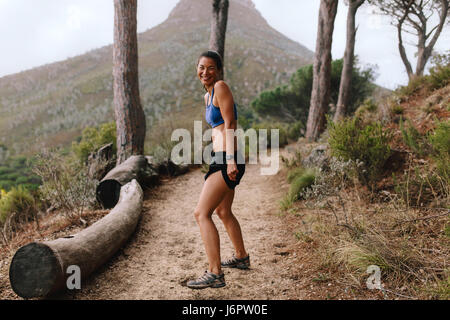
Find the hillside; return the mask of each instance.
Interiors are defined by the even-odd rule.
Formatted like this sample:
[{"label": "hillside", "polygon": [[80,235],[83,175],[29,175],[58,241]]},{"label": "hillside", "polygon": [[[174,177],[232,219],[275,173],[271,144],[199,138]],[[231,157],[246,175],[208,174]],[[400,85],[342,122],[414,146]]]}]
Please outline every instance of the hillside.
[{"label": "hillside", "polygon": [[[83,128],[114,120],[112,84],[112,46],[108,45],[76,57],[0,78],[0,143],[6,146],[12,154],[22,154],[29,155],[44,147],[61,146],[67,145],[79,136]],[[157,26],[138,35],[139,59],[139,75],[141,98],[147,121],[147,148],[160,138],[161,130],[167,129],[166,123],[157,125],[167,111],[171,111],[171,126],[192,126],[192,120],[202,120],[202,103],[203,89],[196,78],[195,69],[197,56],[208,47],[210,27],[210,0],[180,0],[167,19]],[[232,89],[239,108],[245,108],[254,97],[262,90],[287,81],[292,73],[301,66],[312,62],[313,53],[297,43],[290,40],[269,26],[250,0],[230,0],[225,55],[225,75]]]}]

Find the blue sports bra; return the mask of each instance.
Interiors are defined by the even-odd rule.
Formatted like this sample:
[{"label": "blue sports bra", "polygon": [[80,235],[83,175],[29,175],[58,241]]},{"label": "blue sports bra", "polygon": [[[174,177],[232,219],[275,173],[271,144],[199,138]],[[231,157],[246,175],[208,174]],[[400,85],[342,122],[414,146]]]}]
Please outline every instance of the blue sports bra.
[{"label": "blue sports bra", "polygon": [[[206,107],[205,117],[208,124],[210,124],[212,128],[213,128],[223,123],[224,123],[224,121],[220,111],[220,108],[213,105],[214,89],[214,87],[212,90],[211,101]],[[234,104],[234,111],[235,119],[237,119],[237,111],[236,104]]]}]

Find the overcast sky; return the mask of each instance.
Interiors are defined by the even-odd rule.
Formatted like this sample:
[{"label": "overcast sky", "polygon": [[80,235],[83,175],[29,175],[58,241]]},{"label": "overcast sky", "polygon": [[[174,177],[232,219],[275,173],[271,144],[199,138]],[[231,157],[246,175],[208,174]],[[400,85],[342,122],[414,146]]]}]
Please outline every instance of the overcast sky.
[{"label": "overcast sky", "polygon": [[[51,62],[63,60],[112,43],[113,39],[113,0],[0,0],[0,22],[1,38],[0,77],[25,70]],[[357,16],[358,31],[355,52],[359,57],[361,65],[378,65],[376,84],[393,89],[407,83],[407,76],[398,54],[396,29],[390,25],[388,19],[373,13],[373,8],[365,6],[359,10]],[[297,41],[313,51],[315,47],[319,0],[253,0],[256,7],[271,26],[291,39]],[[142,32],[164,21],[179,0],[138,0],[138,32]],[[340,0],[335,25],[332,54],[334,59],[341,58],[344,52],[345,40],[345,28],[347,8]],[[441,52],[450,49],[450,31],[447,25],[434,49]],[[415,48],[408,46],[408,55],[415,62],[414,56]]]}]

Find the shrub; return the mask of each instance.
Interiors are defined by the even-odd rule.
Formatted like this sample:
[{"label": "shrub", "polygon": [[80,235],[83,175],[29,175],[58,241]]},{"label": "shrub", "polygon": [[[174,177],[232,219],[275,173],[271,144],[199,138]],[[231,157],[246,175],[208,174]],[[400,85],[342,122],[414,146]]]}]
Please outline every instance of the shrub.
[{"label": "shrub", "polygon": [[259,134],[260,134],[259,130],[262,129],[267,129],[267,137],[266,139],[263,135],[261,138],[266,140],[266,145],[269,149],[271,146],[271,129],[278,129],[279,131],[279,147],[282,147],[288,144],[287,133],[285,125],[284,125],[280,123],[276,123],[262,122],[263,123],[255,124],[253,125],[253,129],[255,129],[257,133],[258,137],[258,142],[260,138]]},{"label": "shrub", "polygon": [[407,207],[414,206],[418,207],[431,205],[434,206],[441,206],[441,202],[447,202],[450,195],[450,191],[448,183],[435,169],[431,168],[429,164],[425,163],[413,163],[411,162],[409,167],[401,177],[394,176],[394,190],[403,200]]},{"label": "shrub", "polygon": [[399,127],[402,134],[403,142],[414,152],[420,157],[424,156],[429,148],[428,147],[429,145],[426,140],[426,137],[418,132],[418,131],[413,125],[410,120],[407,120],[408,124],[407,128],[404,127],[404,122],[400,119]]},{"label": "shrub", "polygon": [[302,167],[297,167],[295,168],[290,170],[287,175],[287,179],[289,183],[292,183],[295,178],[302,175],[305,171],[306,170]]},{"label": "shrub", "polygon": [[300,199],[301,195],[301,193],[305,191],[305,189],[309,187],[313,184],[315,180],[316,174],[315,170],[311,169],[308,169],[301,173],[302,174],[297,174],[293,179],[292,177],[292,182],[290,186],[289,195],[290,199],[296,200]]},{"label": "shrub", "polygon": [[287,138],[291,140],[297,141],[299,137],[303,136],[305,127],[304,124],[304,122],[300,121],[296,121],[298,122],[291,123],[288,125],[287,130]]},{"label": "shrub", "polygon": [[113,154],[117,153],[116,140],[116,126],[115,122],[110,122],[102,125],[98,129],[93,127],[88,127],[83,130],[81,140],[78,142],[72,142],[72,150],[77,156],[81,164],[86,164],[89,154],[97,150],[102,146],[109,143],[113,142]]},{"label": "shrub", "polygon": [[404,112],[404,108],[400,105],[394,105],[391,107],[391,111],[393,115],[402,115]]},{"label": "shrub", "polygon": [[292,168],[288,173],[287,180],[291,185],[288,194],[281,200],[280,204],[281,210],[285,211],[291,207],[294,202],[302,198],[302,194],[310,187],[313,185],[316,178],[316,170],[312,169],[305,169],[302,167]]},{"label": "shrub", "polygon": [[41,200],[46,201],[55,208],[62,210],[64,214],[71,218],[76,214],[80,216],[86,208],[94,208],[96,203],[96,190],[97,180],[88,178],[87,167],[81,164],[75,159],[68,157],[64,157],[55,150],[53,151],[45,150],[36,155],[33,170],[37,175],[41,177],[43,183],[39,188]]},{"label": "shrub", "polygon": [[439,172],[447,181],[447,185],[450,177],[450,121],[438,123],[437,127],[432,134],[429,135],[429,141],[433,150],[431,154],[432,157],[435,161]]},{"label": "shrub", "polygon": [[329,132],[329,137],[328,141],[330,146],[331,152],[334,157],[341,158],[345,161],[351,160],[356,161],[358,160],[363,162],[363,169],[359,173],[360,181],[364,184],[369,185],[378,180],[381,176],[383,167],[391,154],[389,143],[392,139],[391,133],[383,130],[382,126],[378,123],[371,123],[361,127],[359,118],[355,118],[347,119],[337,123],[333,123],[329,118],[328,124]]},{"label": "shrub", "polygon": [[8,192],[2,191],[2,195],[0,199],[0,223],[3,225],[8,219],[12,219],[13,224],[32,220],[36,216],[37,212],[37,204],[32,194],[26,188],[22,186],[14,187]]},{"label": "shrub", "polygon": [[407,86],[403,86],[396,90],[400,97],[408,97],[419,91],[421,89],[431,90],[435,90],[444,87],[450,83],[450,53],[445,53],[447,54],[433,56],[430,63],[434,64],[430,69],[430,74],[422,76],[416,76],[412,78],[409,82]]},{"label": "shrub", "polygon": [[377,111],[378,110],[378,106],[373,98],[368,98],[359,106],[355,112],[355,116],[361,118],[365,116],[369,113],[373,113]]},{"label": "shrub", "polygon": [[444,87],[450,83],[450,51],[447,51],[447,53],[438,55],[434,55],[431,60],[431,63],[435,65],[430,68],[430,74],[427,78],[429,84],[432,89],[438,89]]}]

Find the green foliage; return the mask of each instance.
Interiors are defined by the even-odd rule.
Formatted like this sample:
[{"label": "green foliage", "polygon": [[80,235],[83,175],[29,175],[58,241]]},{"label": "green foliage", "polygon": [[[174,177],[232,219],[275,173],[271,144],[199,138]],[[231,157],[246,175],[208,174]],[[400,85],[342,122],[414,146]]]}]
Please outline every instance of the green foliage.
[{"label": "green foliage", "polygon": [[[309,109],[312,87],[313,76],[312,65],[308,65],[299,69],[291,77],[289,84],[279,86],[272,90],[264,91],[255,99],[251,102],[251,106],[260,117],[270,117],[278,120],[291,122],[295,121],[306,122]],[[370,83],[374,78],[374,73],[372,69],[363,70],[357,67],[355,62],[352,77],[351,92],[352,92],[349,106],[346,111],[348,115],[352,114],[356,109],[372,92],[375,87]],[[340,80],[342,69],[342,59],[332,62],[330,103],[336,104],[338,99]]]},{"label": "green foliage", "polygon": [[305,111],[306,104],[303,104],[303,108],[299,109],[297,105],[299,102],[297,96],[287,85],[283,85],[272,90],[264,91],[254,100],[251,102],[251,106],[260,116],[269,116],[279,120],[295,121],[298,119],[306,120],[307,108]]},{"label": "green foliage", "polygon": [[89,154],[97,150],[102,146],[109,143],[113,142],[113,154],[115,154],[117,150],[116,143],[116,126],[115,122],[110,122],[102,125],[98,128],[92,127],[88,127],[83,130],[81,140],[78,142],[72,142],[72,150],[77,156],[80,162],[81,163],[86,164]]},{"label": "green foliage", "polygon": [[413,125],[409,119],[407,120],[408,124],[407,128],[404,127],[404,123],[402,119],[400,119],[399,127],[402,134],[403,140],[406,145],[420,157],[423,157],[428,151],[428,144],[424,135],[420,134],[416,128]]},{"label": "green foliage", "polygon": [[395,105],[391,107],[391,111],[393,115],[402,115],[404,112],[404,108],[400,105]]},{"label": "green foliage", "polygon": [[314,183],[316,175],[315,171],[312,169],[307,169],[302,173],[292,178],[292,182],[290,186],[289,195],[292,199],[296,200],[300,198],[300,194],[307,188],[311,186]]},{"label": "green foliage", "polygon": [[306,170],[302,167],[297,167],[288,171],[287,178],[288,182],[290,183],[294,182],[292,181],[299,176],[303,175],[303,174],[305,171]]},{"label": "green foliage", "polygon": [[[260,138],[266,140],[266,145],[269,149],[271,147],[272,131],[270,130],[274,129],[278,129],[279,135],[279,147],[282,147],[288,144],[288,138],[287,134],[286,125],[285,125],[281,123],[277,123],[261,122],[263,123],[254,124],[252,128],[255,129],[258,136],[258,142]],[[266,129],[267,134],[268,135],[264,136],[265,135],[259,136],[262,132],[260,132],[260,129]]]},{"label": "green foliage", "polygon": [[430,68],[430,74],[427,78],[429,85],[431,89],[438,89],[444,87],[450,83],[450,51],[447,51],[447,53],[434,55],[431,60],[433,67]]},{"label": "green foliage", "polygon": [[430,69],[430,74],[422,76],[416,76],[412,78],[409,82],[407,86],[400,87],[396,90],[397,94],[401,97],[408,97],[412,95],[422,88],[431,91],[444,87],[450,83],[450,53],[440,55],[436,55],[432,57],[431,61],[433,65]]},{"label": "green foliage", "polygon": [[31,220],[35,216],[37,212],[35,199],[29,190],[23,186],[19,185],[18,187],[12,187],[10,191],[6,193],[2,192],[2,196],[0,199],[0,223],[4,224],[9,217],[14,214],[14,220]]},{"label": "green foliage", "polygon": [[249,129],[251,127],[255,120],[255,118],[253,110],[249,108],[240,108],[239,104],[238,106],[238,122],[241,127],[245,130]]},{"label": "green foliage", "polygon": [[288,210],[292,205],[293,203],[301,198],[303,192],[314,184],[316,178],[317,172],[313,169],[305,169],[302,167],[297,167],[292,169],[288,171],[287,179],[290,184],[289,192],[280,202],[281,209],[284,211]]},{"label": "green foliage", "polygon": [[361,119],[361,121],[366,122],[372,122],[376,120],[377,118],[378,105],[377,104],[373,98],[367,98],[357,109],[355,112],[355,116]]},{"label": "green foliage", "polygon": [[358,173],[361,183],[368,185],[376,181],[381,176],[383,167],[391,154],[389,143],[393,136],[388,132],[383,130],[382,126],[378,123],[373,123],[365,125],[361,125],[360,119],[355,117],[347,119],[337,123],[333,123],[330,119],[328,120],[329,136],[328,140],[333,157],[341,158],[345,161],[351,160],[355,161],[358,160],[363,162],[362,170]]},{"label": "green foliage", "polygon": [[29,159],[24,156],[14,156],[5,160],[0,168],[0,188],[4,189],[7,191],[11,190],[13,187],[17,187],[21,185],[25,187],[30,190],[36,191],[41,183],[39,177],[32,173],[32,166],[31,159]]},{"label": "green foliage", "polygon": [[303,135],[305,127],[304,122],[300,121],[297,121],[293,123],[289,123],[287,127],[287,138],[294,141],[297,141],[299,137],[300,137]]},{"label": "green foliage", "polygon": [[446,121],[444,122],[440,122],[437,127],[432,134],[429,135],[429,141],[433,150],[431,156],[435,161],[439,172],[441,176],[445,178],[448,184],[450,177],[450,121]]}]

